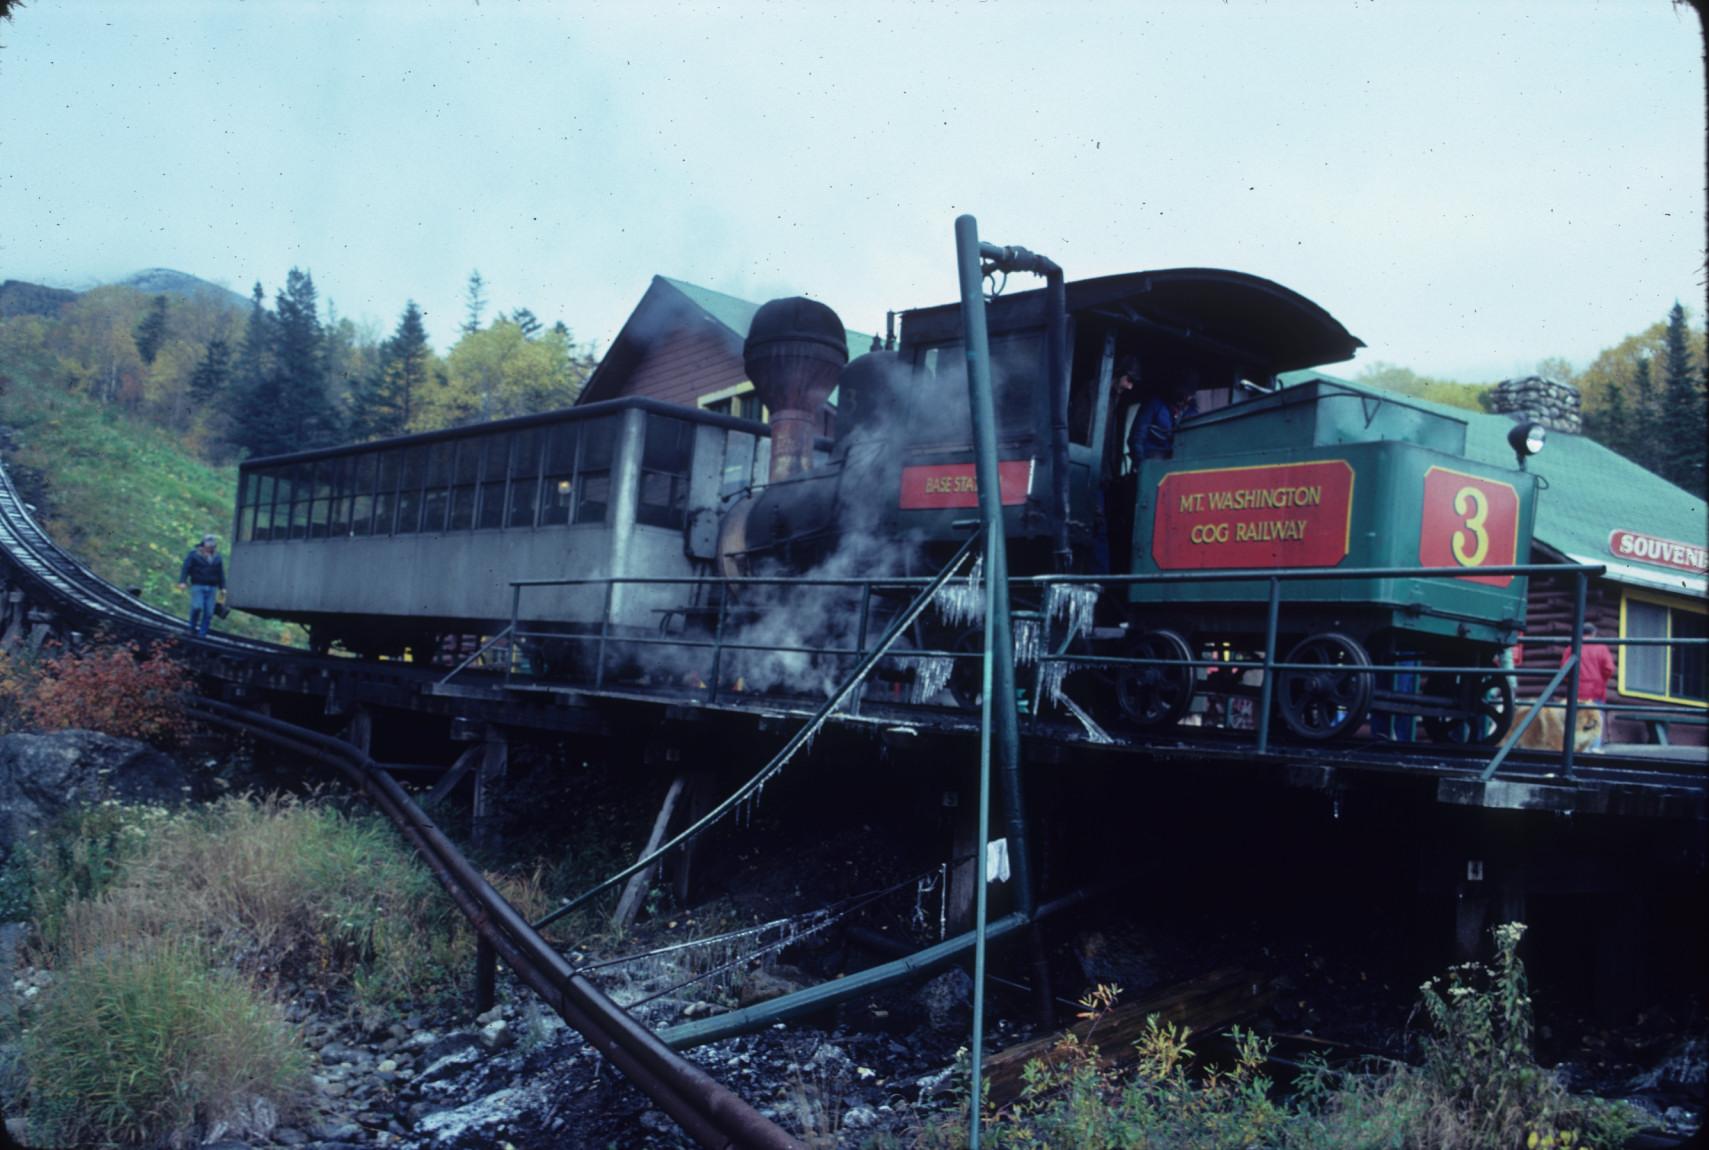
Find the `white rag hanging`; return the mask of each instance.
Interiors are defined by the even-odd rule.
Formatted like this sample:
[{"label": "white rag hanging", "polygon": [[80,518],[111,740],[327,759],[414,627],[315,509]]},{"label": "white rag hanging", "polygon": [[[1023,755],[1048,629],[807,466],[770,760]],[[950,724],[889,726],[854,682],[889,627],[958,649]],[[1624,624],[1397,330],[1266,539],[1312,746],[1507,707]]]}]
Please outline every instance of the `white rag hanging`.
[{"label": "white rag hanging", "polygon": [[987,847],[986,869],[988,882],[1006,882],[1010,877],[1010,864],[1006,837],[988,842]]}]

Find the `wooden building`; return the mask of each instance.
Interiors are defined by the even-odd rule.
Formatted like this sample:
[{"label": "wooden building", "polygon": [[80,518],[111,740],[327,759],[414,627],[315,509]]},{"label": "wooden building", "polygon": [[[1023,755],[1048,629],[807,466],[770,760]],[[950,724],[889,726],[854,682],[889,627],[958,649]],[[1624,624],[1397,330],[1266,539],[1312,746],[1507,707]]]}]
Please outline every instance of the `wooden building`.
[{"label": "wooden building", "polygon": [[[749,419],[765,418],[743,364],[743,344],[758,304],[667,277],[656,275],[579,397],[578,404],[625,397],[641,396]],[[870,336],[850,330],[847,335],[850,359],[875,349],[876,341]],[[835,395],[822,413],[821,434],[830,435],[835,413]]]}]

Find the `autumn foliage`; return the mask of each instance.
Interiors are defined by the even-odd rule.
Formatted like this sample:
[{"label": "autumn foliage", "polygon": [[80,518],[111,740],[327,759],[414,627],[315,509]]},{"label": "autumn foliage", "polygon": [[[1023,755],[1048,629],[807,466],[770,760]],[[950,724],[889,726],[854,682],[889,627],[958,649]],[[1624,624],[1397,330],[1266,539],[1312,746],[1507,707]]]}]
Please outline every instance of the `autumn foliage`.
[{"label": "autumn foliage", "polygon": [[145,648],[135,643],[98,645],[78,653],[51,653],[30,661],[0,657],[0,700],[14,725],[42,731],[84,729],[164,744],[176,743],[188,733],[190,723],[181,706],[192,685],[191,673],[171,656],[170,644],[158,643]]}]

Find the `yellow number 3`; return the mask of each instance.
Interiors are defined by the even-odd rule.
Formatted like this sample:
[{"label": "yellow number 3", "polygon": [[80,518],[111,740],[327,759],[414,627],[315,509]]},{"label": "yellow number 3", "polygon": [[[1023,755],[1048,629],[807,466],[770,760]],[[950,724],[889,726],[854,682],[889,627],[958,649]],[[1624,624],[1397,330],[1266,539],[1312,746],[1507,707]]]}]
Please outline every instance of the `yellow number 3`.
[{"label": "yellow number 3", "polygon": [[[1488,510],[1488,498],[1481,489],[1466,485],[1456,492],[1453,505],[1456,514],[1465,517],[1464,530],[1456,529],[1452,541],[1452,554],[1457,563],[1463,566],[1478,566],[1483,564],[1489,549],[1489,538],[1485,526]],[[1467,537],[1469,532],[1470,546]]]}]

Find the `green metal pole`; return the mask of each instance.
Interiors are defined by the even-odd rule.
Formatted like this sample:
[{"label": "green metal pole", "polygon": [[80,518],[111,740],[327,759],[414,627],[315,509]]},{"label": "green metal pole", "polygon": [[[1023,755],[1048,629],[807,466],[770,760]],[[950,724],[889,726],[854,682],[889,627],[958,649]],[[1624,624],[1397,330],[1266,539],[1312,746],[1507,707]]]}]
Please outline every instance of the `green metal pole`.
[{"label": "green metal pole", "polygon": [[999,768],[1004,771],[1010,822],[1011,873],[1017,893],[1017,912],[1025,919],[1032,911],[1019,783],[1019,744],[1008,595],[1005,540],[996,440],[996,422],[976,219],[964,214],[955,223],[968,385],[974,436],[977,487],[986,548],[986,606],[976,875],[974,992],[971,1051],[970,1149],[979,1150],[982,1094],[982,1054],[986,947],[990,777],[994,726],[996,730]]}]

